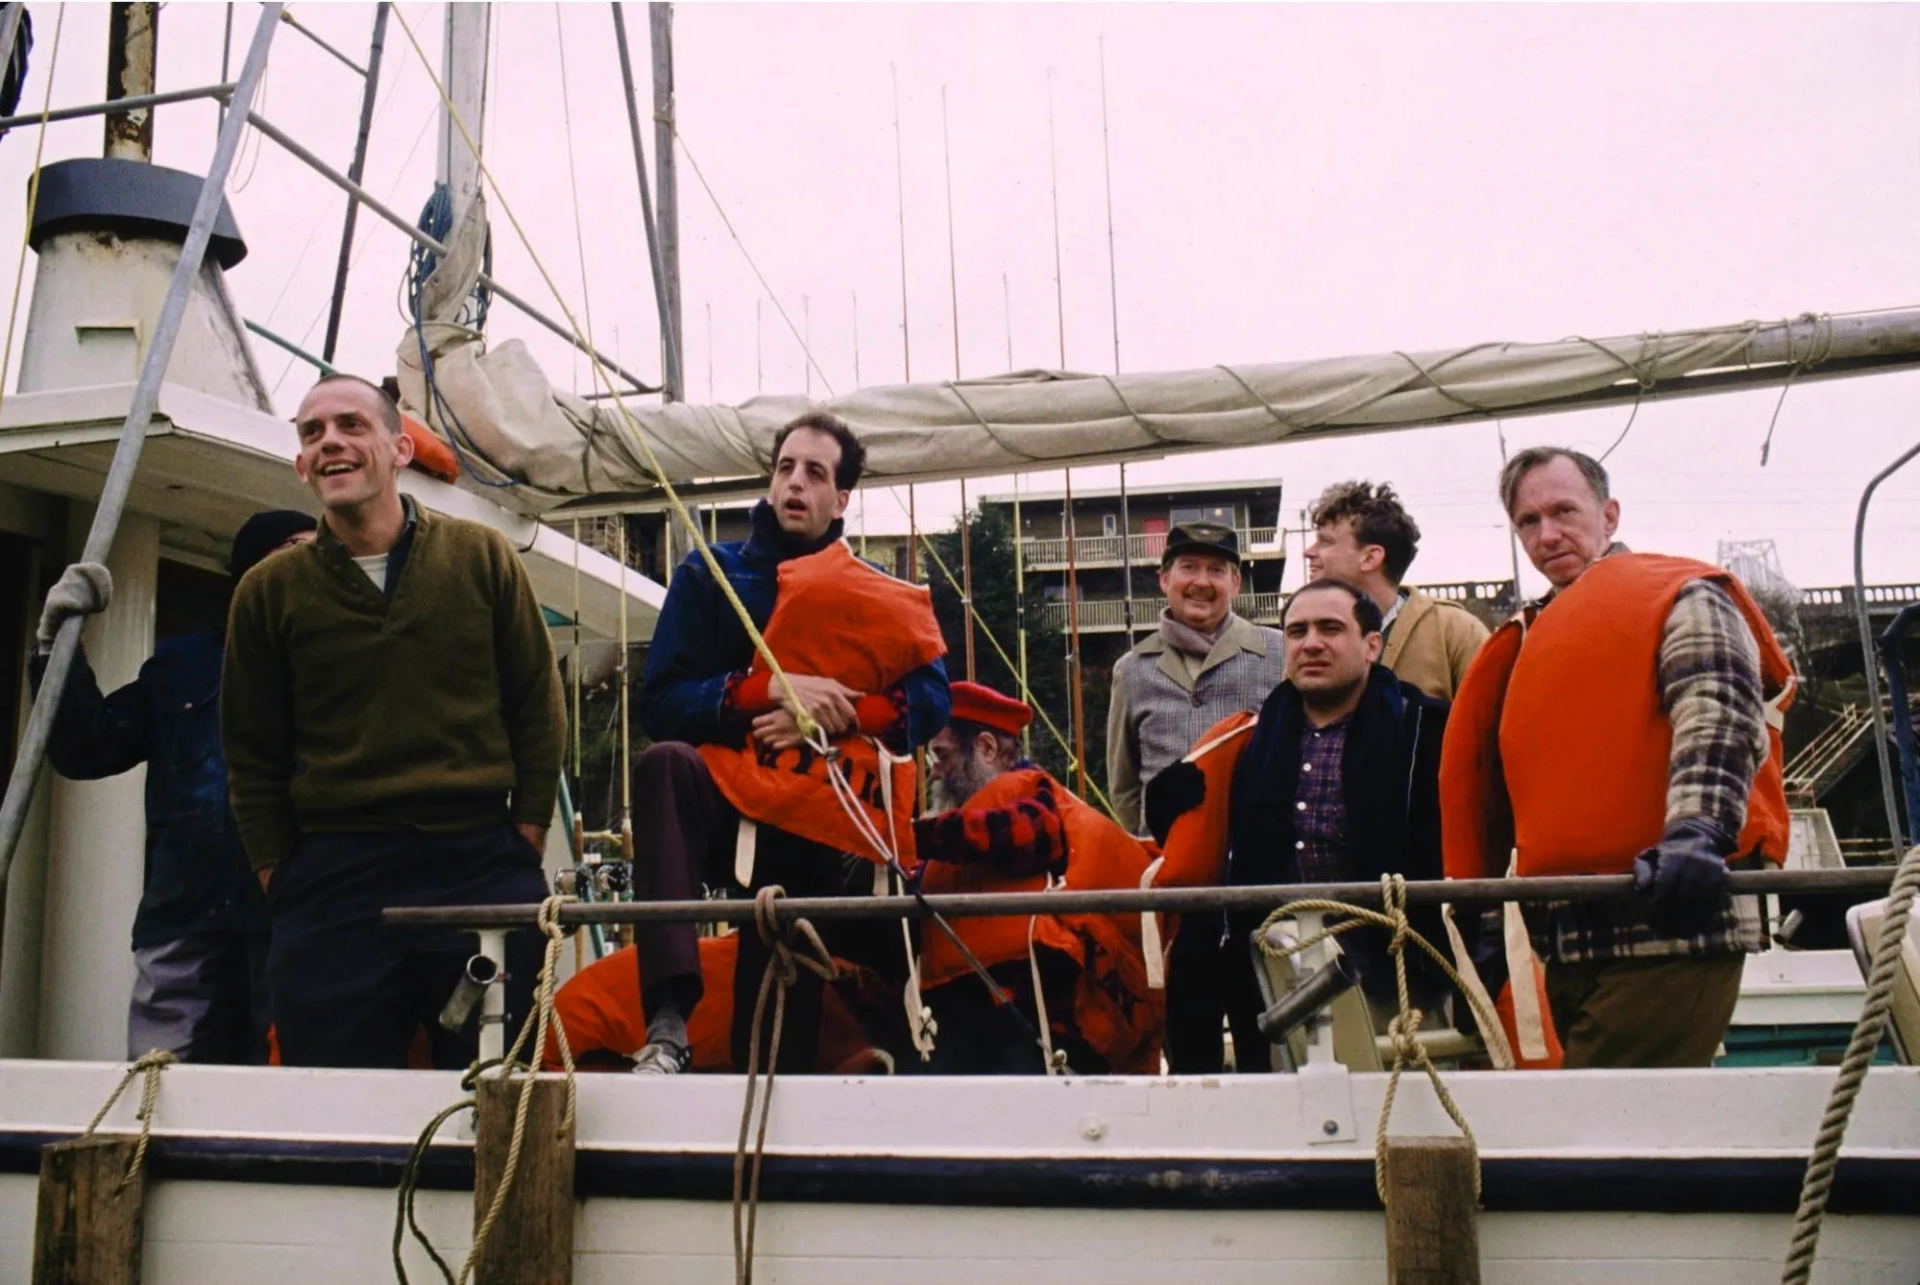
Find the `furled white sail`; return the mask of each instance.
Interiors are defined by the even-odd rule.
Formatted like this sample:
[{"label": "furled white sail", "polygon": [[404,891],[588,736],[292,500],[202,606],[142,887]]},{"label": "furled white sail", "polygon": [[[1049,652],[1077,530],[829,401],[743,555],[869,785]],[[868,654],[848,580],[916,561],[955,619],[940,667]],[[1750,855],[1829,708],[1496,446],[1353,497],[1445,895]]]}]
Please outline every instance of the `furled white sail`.
[{"label": "furled white sail", "polygon": [[1550,343],[1483,343],[1457,349],[1117,376],[1033,370],[984,379],[871,388],[815,403],[797,395],[762,396],[736,407],[593,402],[553,390],[523,344],[510,340],[487,352],[474,334],[442,326],[434,336],[436,404],[429,409],[414,335],[401,343],[403,396],[412,410],[483,458],[493,477],[520,482],[520,498],[531,508],[546,508],[577,497],[644,497],[658,489],[643,441],[671,482],[725,482],[766,476],[775,431],[810,407],[829,410],[849,423],[869,447],[869,479],[907,481],[1272,443],[1292,438],[1567,409],[1618,396],[1663,396],[1798,372],[1803,379],[1920,363],[1920,309],[1839,317],[1817,316],[1605,339],[1572,338]]}]

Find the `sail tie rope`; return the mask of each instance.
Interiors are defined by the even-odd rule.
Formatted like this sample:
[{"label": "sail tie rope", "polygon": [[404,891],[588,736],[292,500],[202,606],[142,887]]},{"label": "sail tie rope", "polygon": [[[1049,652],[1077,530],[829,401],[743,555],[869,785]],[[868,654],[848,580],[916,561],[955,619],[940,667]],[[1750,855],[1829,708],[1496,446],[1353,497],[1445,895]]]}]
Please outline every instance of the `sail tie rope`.
[{"label": "sail tie rope", "polygon": [[178,1060],[170,1051],[154,1049],[143,1055],[129,1066],[120,1081],[83,1132],[83,1136],[90,1136],[95,1132],[136,1076],[143,1077],[139,1107],[136,1113],[139,1129],[135,1150],[126,1172],[116,1186],[116,1192],[130,1184],[143,1167],[150,1136],[152,1116],[156,1105],[161,1071]]},{"label": "sail tie rope", "polygon": [[1862,1011],[1846,1049],[1808,1160],[1788,1254],[1783,1267],[1782,1285],[1807,1285],[1816,1259],[1821,1228],[1849,1119],[1881,1038],[1891,1006],[1916,891],[1920,889],[1920,845],[1910,849],[1902,859],[1891,886],[1873,954]]},{"label": "sail tie rope", "polygon": [[[466,1258],[457,1278],[418,1225],[414,1208],[420,1166],[437,1131],[451,1116],[477,1106],[477,1097],[469,1097],[437,1113],[417,1138],[401,1177],[392,1247],[393,1262],[399,1285],[410,1285],[401,1256],[403,1229],[411,1229],[449,1285],[466,1285],[478,1263],[479,1257],[505,1206],[523,1148],[534,1083],[550,1029],[554,1036],[566,1079],[566,1104],[558,1132],[563,1135],[574,1127],[577,1103],[576,1069],[567,1034],[554,1012],[555,983],[561,947],[568,937],[559,924],[559,907],[576,901],[576,897],[553,894],[540,903],[535,924],[547,939],[532,1006],[507,1054],[498,1061],[476,1062],[461,1079],[462,1090],[472,1092],[481,1075],[498,1067],[507,1081],[522,1072],[509,1148],[490,1207],[474,1233]],[[525,1062],[519,1060],[531,1034],[534,1038]]]},{"label": "sail tie rope", "polygon": [[[733,1167],[732,1210],[736,1285],[750,1285],[765,1140],[782,1036],[787,994],[803,966],[828,983],[838,978],[839,968],[810,921],[799,917],[783,923],[774,903],[786,894],[780,885],[759,888],[754,897],[754,929],[769,951],[753,1010],[747,1062],[747,1082]],[[773,997],[773,1014],[767,1049],[764,1086],[759,1085],[762,1028],[770,993]],[[748,1137],[754,1116],[757,1087],[759,1101],[758,1128],[753,1141],[750,1177],[748,1171]]]},{"label": "sail tie rope", "polygon": [[[1387,1201],[1385,1178],[1388,1128],[1401,1074],[1409,1064],[1423,1069],[1442,1107],[1474,1152],[1476,1204],[1481,1196],[1481,1178],[1477,1148],[1473,1133],[1418,1038],[1421,1011],[1411,1003],[1406,970],[1406,948],[1409,943],[1424,951],[1468,998],[1483,1026],[1497,1026],[1497,1017],[1483,1010],[1446,958],[1409,923],[1406,912],[1406,882],[1400,874],[1386,874],[1381,878],[1382,911],[1337,901],[1307,898],[1280,906],[1263,921],[1255,935],[1262,953],[1278,959],[1295,955],[1341,933],[1367,925],[1390,930],[1389,950],[1394,960],[1399,1011],[1390,1023],[1388,1034],[1394,1048],[1394,1058],[1375,1131],[1375,1186],[1383,1206]],[[1300,941],[1281,944],[1270,941],[1266,931],[1282,919],[1310,912],[1344,917]]]}]

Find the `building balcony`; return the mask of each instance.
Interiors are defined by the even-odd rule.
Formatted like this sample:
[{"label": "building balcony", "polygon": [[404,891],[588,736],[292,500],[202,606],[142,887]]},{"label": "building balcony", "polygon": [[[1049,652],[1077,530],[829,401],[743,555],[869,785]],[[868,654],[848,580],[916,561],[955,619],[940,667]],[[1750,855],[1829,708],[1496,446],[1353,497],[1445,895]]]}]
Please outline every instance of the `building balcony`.
[{"label": "building balcony", "polygon": [[[1125,599],[1092,599],[1079,602],[1078,626],[1081,633],[1115,633],[1125,631]],[[1234,610],[1241,616],[1259,624],[1278,627],[1284,594],[1273,593],[1243,593],[1234,599]],[[1157,596],[1138,596],[1133,599],[1134,629],[1137,634],[1154,629],[1167,604],[1166,598]],[[1063,601],[1046,603],[1041,609],[1041,620],[1065,632],[1069,628],[1068,604]]]},{"label": "building balcony", "polygon": [[[1121,567],[1126,560],[1135,566],[1158,567],[1165,545],[1165,533],[1124,536],[1126,546],[1123,560],[1123,536],[1080,536],[1072,540],[1075,568]],[[1019,542],[1025,569],[1029,571],[1064,571],[1068,565],[1068,541],[1063,538],[1027,539]],[[1243,560],[1284,559],[1284,538],[1277,527],[1240,528],[1237,532]]]}]

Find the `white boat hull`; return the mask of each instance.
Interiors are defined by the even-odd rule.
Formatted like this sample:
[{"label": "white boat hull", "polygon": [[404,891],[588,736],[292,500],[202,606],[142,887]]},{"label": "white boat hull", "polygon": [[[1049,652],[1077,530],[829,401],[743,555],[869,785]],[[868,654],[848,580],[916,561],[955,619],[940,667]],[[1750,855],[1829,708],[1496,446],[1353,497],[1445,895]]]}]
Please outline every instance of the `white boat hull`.
[{"label": "white boat hull", "polygon": [[[975,1284],[1017,1272],[1047,1280],[1120,1282],[1247,1281],[1350,1282],[1384,1278],[1384,1226],[1372,1193],[1371,1144],[1385,1077],[1333,1070],[1303,1075],[1164,1080],[784,1079],[776,1089],[759,1234],[758,1279],[790,1285]],[[1486,1191],[1479,1233],[1486,1281],[1567,1285],[1748,1282],[1773,1278],[1785,1249],[1804,1158],[1834,1076],[1825,1068],[1739,1071],[1452,1074],[1447,1081],[1479,1138]],[[390,1279],[395,1179],[417,1128],[460,1094],[449,1074],[171,1068],[163,1076],[152,1153],[143,1277],[149,1285],[324,1284]],[[744,1083],[736,1076],[644,1081],[624,1076],[581,1076],[575,1281],[723,1282],[732,1279],[729,1173]],[[1920,1069],[1878,1067],[1870,1076],[1848,1136],[1816,1280],[1841,1285],[1911,1285],[1920,1275]],[[26,1280],[32,1240],[37,1145],[80,1130],[119,1078],[113,1065],[0,1061],[0,1280]],[[423,1226],[456,1266],[472,1227],[470,1135],[458,1117],[432,1155],[418,1205]],[[1450,1132],[1425,1083],[1407,1081],[1395,1113],[1396,1134]],[[423,1252],[407,1249],[414,1280],[437,1279]],[[133,1127],[130,1093],[107,1127]]]}]

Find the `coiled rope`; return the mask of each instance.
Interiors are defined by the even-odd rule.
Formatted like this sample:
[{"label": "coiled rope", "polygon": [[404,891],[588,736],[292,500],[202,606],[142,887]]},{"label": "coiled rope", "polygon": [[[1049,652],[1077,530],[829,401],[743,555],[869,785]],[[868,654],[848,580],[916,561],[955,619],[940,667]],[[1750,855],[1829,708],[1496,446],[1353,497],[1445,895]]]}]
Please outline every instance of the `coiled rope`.
[{"label": "coiled rope", "polygon": [[1911,848],[1901,861],[1890,889],[1873,955],[1862,1012],[1851,1036],[1810,1154],[1782,1279],[1783,1285],[1807,1285],[1816,1259],[1822,1224],[1850,1116],[1882,1036],[1898,977],[1913,903],[1920,886],[1920,848]]},{"label": "coiled rope", "polygon": [[[759,986],[752,1017],[745,1095],[733,1168],[732,1211],[736,1285],[750,1285],[765,1140],[782,1036],[787,993],[802,966],[829,983],[839,977],[838,967],[815,928],[804,917],[782,923],[774,904],[785,892],[778,884],[758,889],[754,899],[754,930],[770,951]],[[773,998],[773,1014],[767,1049],[764,1087],[759,1084],[763,1021],[770,994]],[[749,1171],[748,1136],[755,1112],[756,1095],[759,1109]],[[808,949],[802,953],[794,948],[801,943]]]},{"label": "coiled rope", "polygon": [[[1481,1178],[1477,1149],[1472,1131],[1417,1036],[1422,1014],[1410,1001],[1405,953],[1408,942],[1423,950],[1467,997],[1484,1029],[1498,1027],[1498,1021],[1466,987],[1448,960],[1409,924],[1406,913],[1406,881],[1400,874],[1387,874],[1381,880],[1383,909],[1379,911],[1338,901],[1309,899],[1290,902],[1273,911],[1262,923],[1255,937],[1263,953],[1273,958],[1294,956],[1336,935],[1363,926],[1377,926],[1391,931],[1389,947],[1394,961],[1399,1010],[1388,1027],[1395,1054],[1377,1125],[1375,1143],[1375,1189],[1383,1205],[1387,1202],[1385,1178],[1388,1129],[1401,1074],[1411,1064],[1424,1071],[1440,1103],[1474,1152],[1474,1200],[1481,1197]],[[1271,942],[1266,931],[1280,921],[1306,912],[1344,917],[1300,941],[1282,944]]]},{"label": "coiled rope", "polygon": [[[468,1098],[441,1111],[423,1130],[412,1149],[400,1184],[392,1249],[393,1261],[399,1285],[410,1285],[401,1256],[404,1228],[420,1242],[449,1285],[466,1285],[477,1265],[484,1246],[500,1218],[510,1192],[524,1144],[538,1062],[552,1030],[565,1073],[566,1103],[559,1129],[561,1136],[573,1130],[577,1103],[575,1065],[565,1028],[554,1016],[553,1002],[560,949],[567,936],[559,924],[559,907],[577,900],[572,896],[553,895],[541,902],[535,923],[547,939],[532,1008],[504,1058],[498,1063],[476,1063],[461,1080],[463,1090],[472,1090],[480,1076],[498,1067],[503,1078],[511,1082],[519,1072],[520,1084],[509,1147],[489,1209],[474,1232],[467,1256],[457,1278],[417,1224],[414,1209],[420,1165],[437,1130],[456,1113],[477,1107],[477,1098]],[[520,1059],[530,1034],[534,1038],[525,1062]]]},{"label": "coiled rope", "polygon": [[173,1053],[156,1049],[144,1054],[129,1066],[120,1081],[83,1132],[83,1136],[92,1136],[136,1076],[143,1077],[140,1102],[136,1115],[139,1127],[135,1150],[126,1172],[116,1186],[115,1191],[123,1190],[142,1170],[150,1137],[152,1116],[156,1105],[161,1071],[178,1060]]}]

